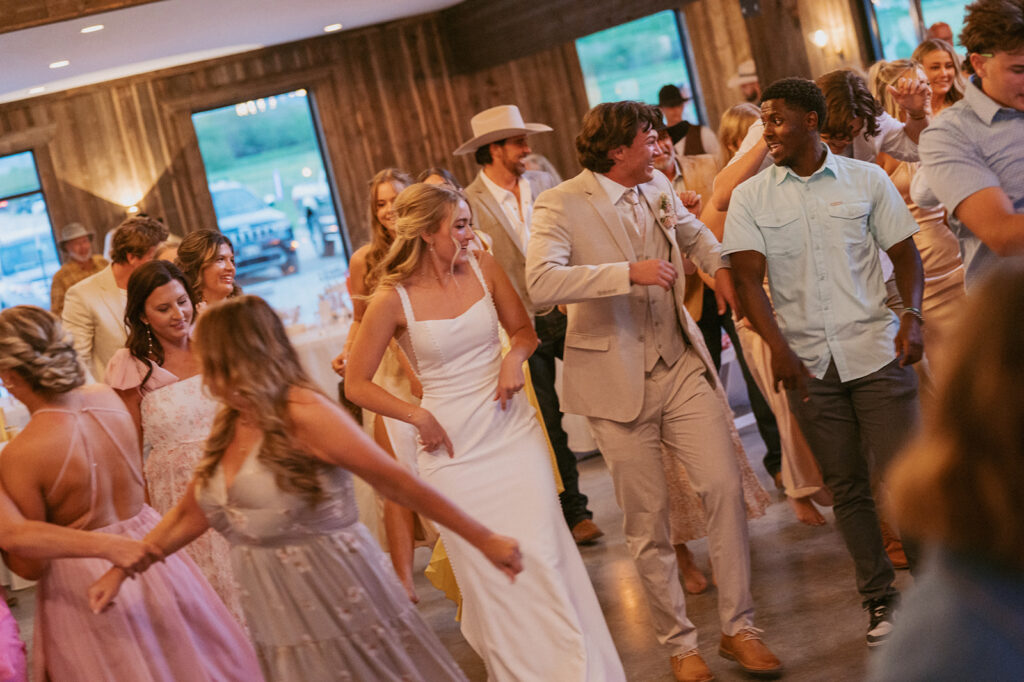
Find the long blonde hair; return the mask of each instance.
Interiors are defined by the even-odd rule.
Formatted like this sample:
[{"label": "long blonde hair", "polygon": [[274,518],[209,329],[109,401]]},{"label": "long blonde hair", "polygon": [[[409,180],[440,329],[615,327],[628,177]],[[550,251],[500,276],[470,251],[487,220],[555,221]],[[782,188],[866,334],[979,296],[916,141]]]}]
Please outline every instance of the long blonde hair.
[{"label": "long blonde hair", "polygon": [[205,454],[195,472],[201,482],[209,481],[234,436],[236,425],[241,415],[238,406],[245,405],[247,415],[254,417],[263,436],[258,459],[273,472],[278,485],[282,490],[300,494],[313,506],[324,498],[319,474],[327,466],[296,445],[288,420],[289,392],[293,386],[321,392],[304,370],[278,316],[262,298],[244,294],[209,308],[200,318],[195,331],[194,342],[200,358],[204,384],[209,391],[222,402],[205,445]]},{"label": "long blonde hair", "polygon": [[964,97],[965,81],[962,72],[962,62],[952,45],[941,39],[931,38],[923,41],[914,51],[911,58],[917,63],[922,64],[925,57],[935,51],[944,51],[953,61],[955,72],[951,88],[943,98],[947,106],[952,105]]},{"label": "long blonde hair", "polygon": [[366,270],[363,283],[367,292],[372,292],[377,284],[377,266],[391,247],[394,238],[378,218],[376,205],[378,187],[386,183],[391,183],[398,193],[415,182],[407,172],[390,166],[376,173],[369,183],[369,220],[371,236],[370,248],[366,258]]},{"label": "long blonde hair", "polygon": [[951,338],[956,340],[948,374],[939,377],[938,397],[927,412],[921,437],[893,467],[888,479],[893,505],[901,528],[916,537],[950,547],[1019,571],[1024,569],[1024,519],[1019,510],[1024,494],[1024,354],[1020,350],[1024,342],[1024,261],[1017,258],[1001,261],[973,294]]},{"label": "long blonde hair", "polygon": [[723,166],[729,161],[739,148],[750,127],[761,115],[760,109],[752,103],[744,102],[731,107],[722,114],[718,134],[722,157],[721,161]]},{"label": "long blonde hair", "polygon": [[426,245],[421,236],[436,234],[445,221],[450,221],[459,202],[465,200],[461,193],[446,186],[417,183],[403,190],[396,199],[394,209],[396,217],[395,240],[388,252],[378,265],[377,281],[379,287],[392,286],[403,281],[415,272],[424,256]]}]

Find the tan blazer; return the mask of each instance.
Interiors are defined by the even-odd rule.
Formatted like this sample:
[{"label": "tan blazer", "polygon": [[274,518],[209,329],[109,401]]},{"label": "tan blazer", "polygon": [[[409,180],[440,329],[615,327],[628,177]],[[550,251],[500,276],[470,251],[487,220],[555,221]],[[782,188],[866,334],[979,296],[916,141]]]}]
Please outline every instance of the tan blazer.
[{"label": "tan blazer", "polygon": [[[493,255],[508,276],[531,317],[538,312],[533,306],[526,287],[525,275],[526,253],[517,233],[479,174],[466,188],[465,192],[473,210],[475,227],[491,237]],[[557,184],[554,178],[548,173],[537,171],[527,171],[524,175],[530,185],[534,203],[542,192],[553,187]]]},{"label": "tan blazer", "polygon": [[[535,306],[569,304],[564,365],[562,408],[567,412],[622,422],[633,421],[641,412],[644,388],[643,345],[638,338],[644,327],[646,309],[642,287],[629,284],[628,264],[638,260],[620,216],[592,171],[584,170],[581,174],[542,194],[535,203],[526,262],[526,281]],[[669,240],[672,264],[682,275],[682,255],[690,257],[703,271],[714,274],[722,265],[721,246],[706,227],[685,210],[666,177],[656,170],[654,180],[639,186],[655,215],[657,226]],[[702,344],[702,335],[682,304],[685,299],[685,281],[681,275],[675,283],[675,299],[684,336],[699,349]],[[659,216],[663,196],[671,204],[677,224],[666,228]],[[717,375],[707,359],[701,354],[712,382]]]},{"label": "tan blazer", "polygon": [[127,334],[124,322],[126,292],[116,286],[112,270],[108,267],[74,285],[67,291],[62,316],[63,326],[72,334],[79,359],[96,381],[104,382],[107,364],[116,351],[125,345]]}]

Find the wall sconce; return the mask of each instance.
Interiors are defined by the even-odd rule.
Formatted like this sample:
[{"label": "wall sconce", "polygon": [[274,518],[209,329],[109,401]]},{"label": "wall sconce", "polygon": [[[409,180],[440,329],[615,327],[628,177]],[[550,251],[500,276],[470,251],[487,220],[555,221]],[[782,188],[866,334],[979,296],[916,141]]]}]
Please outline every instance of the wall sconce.
[{"label": "wall sconce", "polygon": [[833,43],[834,47],[833,51],[837,58],[844,59],[844,51],[841,43],[834,41],[831,34],[822,29],[818,29],[809,35],[810,42],[824,52],[829,43]]},{"label": "wall sconce", "polygon": [[131,205],[126,208],[126,212],[129,216],[137,214],[139,211],[139,207],[136,205]]}]

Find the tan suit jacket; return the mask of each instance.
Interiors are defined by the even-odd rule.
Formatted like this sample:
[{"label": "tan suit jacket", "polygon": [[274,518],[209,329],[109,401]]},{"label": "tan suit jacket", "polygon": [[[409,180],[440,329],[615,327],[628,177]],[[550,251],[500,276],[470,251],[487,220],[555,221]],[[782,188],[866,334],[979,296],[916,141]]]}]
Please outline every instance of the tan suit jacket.
[{"label": "tan suit jacket", "polygon": [[79,359],[96,381],[104,382],[107,364],[117,350],[124,347],[127,337],[124,319],[127,292],[117,287],[111,267],[110,266],[72,286],[67,292],[62,315],[63,327],[72,334]]},{"label": "tan suit jacket", "polygon": [[[642,334],[645,325],[646,305],[643,287],[630,284],[628,266],[638,259],[622,219],[592,171],[584,170],[581,174],[542,194],[535,203],[526,262],[526,277],[529,293],[536,307],[569,303],[564,366],[563,407],[566,412],[627,423],[639,416],[643,402],[645,374]],[[656,170],[653,181],[638,186],[655,216],[655,229],[660,229],[669,241],[672,263],[680,275],[676,280],[674,294],[682,332],[692,346],[701,347],[702,335],[683,305],[685,298],[682,257],[689,257],[704,271],[713,274],[722,266],[720,245],[708,229],[684,209],[667,178]],[[670,219],[660,216],[664,196],[676,218],[674,226],[662,224]],[[717,375],[702,353],[701,356],[712,382]]]},{"label": "tan suit jacket", "polygon": [[[466,188],[465,192],[473,210],[475,226],[491,237],[493,254],[508,276],[530,315],[535,315],[538,311],[534,308],[528,293],[525,276],[526,252],[516,231],[479,174]],[[557,184],[553,176],[541,171],[528,171],[523,175],[530,185],[534,203],[542,192],[553,187]]]}]

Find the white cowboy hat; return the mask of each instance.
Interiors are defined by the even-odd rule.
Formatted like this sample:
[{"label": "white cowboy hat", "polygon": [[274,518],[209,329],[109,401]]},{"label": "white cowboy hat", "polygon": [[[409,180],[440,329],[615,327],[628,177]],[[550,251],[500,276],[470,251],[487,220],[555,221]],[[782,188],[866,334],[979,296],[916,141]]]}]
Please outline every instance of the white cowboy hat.
[{"label": "white cowboy hat", "polygon": [[732,88],[736,88],[745,85],[759,82],[755,62],[752,60],[746,60],[738,66],[737,72],[727,83],[727,87]]},{"label": "white cowboy hat", "polygon": [[59,243],[63,244],[64,243],[83,236],[92,236],[90,232],[80,223],[76,222],[72,222],[62,228]]},{"label": "white cowboy hat", "polygon": [[474,137],[463,144],[454,151],[454,155],[464,155],[473,153],[479,148],[487,144],[512,137],[552,131],[552,127],[537,123],[524,123],[518,107],[514,105],[500,105],[481,112],[472,117],[471,126]]}]

